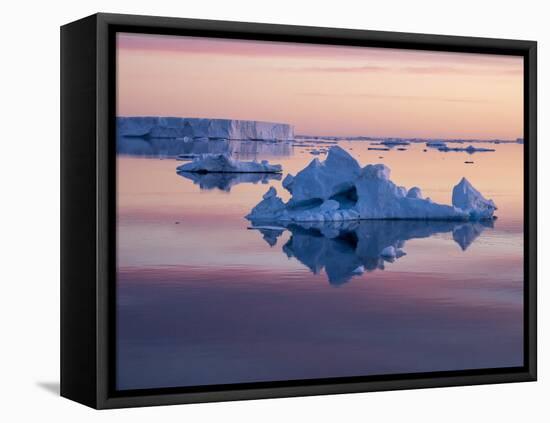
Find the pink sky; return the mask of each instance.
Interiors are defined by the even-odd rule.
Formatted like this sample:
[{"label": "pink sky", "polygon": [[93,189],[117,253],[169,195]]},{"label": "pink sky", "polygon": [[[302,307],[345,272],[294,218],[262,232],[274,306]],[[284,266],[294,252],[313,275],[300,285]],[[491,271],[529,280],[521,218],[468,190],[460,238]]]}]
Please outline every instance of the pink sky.
[{"label": "pink sky", "polygon": [[461,138],[492,138],[513,139],[523,136],[523,61],[522,57],[390,49],[215,39],[208,38],[132,34],[119,34],[117,57],[118,116],[168,116],[226,118],[283,122],[294,124],[296,134],[327,135],[348,135]]}]

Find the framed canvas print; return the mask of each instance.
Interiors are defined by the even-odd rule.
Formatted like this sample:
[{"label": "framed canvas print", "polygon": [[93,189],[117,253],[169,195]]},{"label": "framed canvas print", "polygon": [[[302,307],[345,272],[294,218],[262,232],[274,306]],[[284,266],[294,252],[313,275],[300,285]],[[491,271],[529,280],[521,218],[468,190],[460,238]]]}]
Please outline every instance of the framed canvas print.
[{"label": "framed canvas print", "polygon": [[61,281],[61,395],[96,408],[106,408],[536,380],[536,42],[120,15],[97,14],[61,27],[62,276]]}]

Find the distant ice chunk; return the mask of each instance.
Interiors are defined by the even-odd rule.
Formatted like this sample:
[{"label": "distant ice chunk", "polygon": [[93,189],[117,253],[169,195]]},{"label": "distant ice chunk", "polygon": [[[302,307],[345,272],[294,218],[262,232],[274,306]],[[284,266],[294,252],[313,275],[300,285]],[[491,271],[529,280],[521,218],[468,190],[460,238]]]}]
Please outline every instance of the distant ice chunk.
[{"label": "distant ice chunk", "polygon": [[492,152],[496,151],[495,149],[480,147],[474,147],[473,145],[469,145],[469,146],[465,148],[461,147],[449,147],[447,146],[443,147],[439,147],[438,150],[444,152],[466,152],[469,154],[473,154],[477,152]]},{"label": "distant ice chunk", "polygon": [[400,146],[406,145],[410,145],[410,141],[399,139],[386,139],[380,142],[381,145],[385,145],[389,147]]},{"label": "distant ice chunk", "polygon": [[446,142],[442,141],[437,141],[433,140],[435,141],[430,141],[426,142],[426,146],[428,147],[435,148],[446,148],[447,146]]},{"label": "distant ice chunk", "polygon": [[181,165],[176,168],[178,173],[186,172],[201,173],[278,173],[282,171],[281,165],[277,164],[272,165],[265,160],[259,162],[240,161],[232,158],[225,154],[209,154],[197,157],[192,162]]}]

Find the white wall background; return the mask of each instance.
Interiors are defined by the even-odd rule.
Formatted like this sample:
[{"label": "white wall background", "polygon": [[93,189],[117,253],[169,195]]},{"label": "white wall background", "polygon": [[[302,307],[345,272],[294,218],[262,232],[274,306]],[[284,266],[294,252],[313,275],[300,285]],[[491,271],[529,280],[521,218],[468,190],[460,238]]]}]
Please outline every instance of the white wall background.
[{"label": "white wall background", "polygon": [[310,1],[288,0],[266,1],[226,0],[169,1],[161,0],[27,1],[3,2],[1,26],[0,105],[2,116],[0,175],[2,199],[0,245],[2,249],[0,312],[1,353],[0,366],[0,420],[7,422],[22,421],[149,421],[306,422],[364,421],[429,422],[527,422],[550,421],[548,401],[550,366],[545,359],[549,349],[548,327],[550,302],[547,297],[548,249],[543,241],[550,239],[547,221],[540,218],[539,245],[539,335],[540,378],[538,383],[530,383],[408,391],[148,408],[97,412],[57,396],[59,337],[59,25],[99,11],[258,22],[524,39],[539,41],[539,216],[549,215],[548,195],[550,147],[549,113],[550,37],[547,2],[538,0],[500,1],[461,0],[452,2],[419,0],[369,1]]}]

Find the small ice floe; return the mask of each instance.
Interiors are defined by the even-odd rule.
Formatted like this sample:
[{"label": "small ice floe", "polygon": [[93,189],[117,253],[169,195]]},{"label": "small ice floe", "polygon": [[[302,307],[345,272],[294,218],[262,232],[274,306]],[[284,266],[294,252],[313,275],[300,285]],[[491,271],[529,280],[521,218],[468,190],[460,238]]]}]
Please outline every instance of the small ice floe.
[{"label": "small ice floe", "polygon": [[480,147],[474,147],[473,145],[469,145],[469,146],[465,148],[461,147],[449,147],[447,146],[438,148],[439,151],[444,152],[467,152],[468,154],[472,154],[478,152],[493,152],[497,150],[488,148]]},{"label": "small ice floe", "polygon": [[435,148],[443,148],[447,147],[447,146],[446,142],[442,141],[429,141],[427,142],[426,143],[426,147]]},{"label": "small ice floe", "polygon": [[177,166],[177,173],[185,172],[198,173],[280,173],[282,170],[282,166],[278,164],[270,164],[265,160],[258,162],[241,161],[232,158],[225,154],[209,154],[196,157],[192,162]]},{"label": "small ice floe", "polygon": [[387,139],[380,142],[381,145],[385,145],[389,147],[399,146],[403,146],[410,145],[410,141],[398,139]]},{"label": "small ice floe", "polygon": [[464,178],[453,188],[452,205],[438,204],[427,198],[423,198],[420,188],[414,186],[408,190],[404,186],[399,186],[390,180],[390,169],[383,164],[368,165],[362,168],[350,154],[337,145],[330,149],[326,160],[322,162],[317,158],[294,176],[289,174],[283,180],[283,186],[292,196],[286,203],[278,197],[275,188],[271,187],[260,202],[256,205],[246,217],[250,220],[269,222],[331,222],[379,219],[454,220],[460,221],[492,219],[496,207],[492,200],[487,200]]}]

